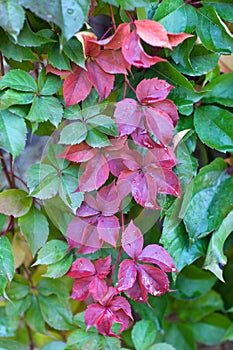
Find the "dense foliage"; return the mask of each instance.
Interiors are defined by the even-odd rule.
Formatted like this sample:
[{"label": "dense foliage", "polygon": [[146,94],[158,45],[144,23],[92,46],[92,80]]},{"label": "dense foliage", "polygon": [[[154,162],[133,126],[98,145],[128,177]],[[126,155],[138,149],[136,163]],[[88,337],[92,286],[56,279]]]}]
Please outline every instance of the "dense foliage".
[{"label": "dense foliage", "polygon": [[233,232],[233,113],[232,65],[233,39],[233,6],[231,0],[185,1],[181,0],[89,1],[0,0],[0,151],[2,184],[0,190],[0,348],[8,350],[20,349],[64,350],[79,349],[194,350],[203,345],[211,346],[233,340],[233,297],[232,292]]}]

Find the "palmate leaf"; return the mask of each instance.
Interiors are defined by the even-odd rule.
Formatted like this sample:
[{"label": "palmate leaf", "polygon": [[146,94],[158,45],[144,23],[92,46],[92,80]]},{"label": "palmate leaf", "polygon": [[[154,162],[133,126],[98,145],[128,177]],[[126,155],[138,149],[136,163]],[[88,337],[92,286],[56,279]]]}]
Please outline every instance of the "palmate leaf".
[{"label": "palmate leaf", "polygon": [[136,350],[141,350],[148,349],[150,345],[154,343],[156,336],[157,331],[155,325],[152,321],[148,320],[141,320],[134,325],[132,332],[132,339]]},{"label": "palmate leaf", "polygon": [[29,197],[27,192],[23,190],[17,189],[10,189],[0,193],[0,212],[6,215],[12,215],[15,217],[19,217],[24,215],[30,210],[32,203],[32,198]]},{"label": "palmate leaf", "polygon": [[62,30],[62,34],[65,40],[69,40],[73,35],[79,31],[83,24],[85,20],[88,13],[89,6],[89,2],[85,0],[80,1],[74,0],[76,1],[67,0],[69,1],[57,0],[49,1],[43,0],[39,3],[35,0],[20,0],[20,4],[26,8],[29,9],[38,16],[49,22],[50,21],[58,25]]},{"label": "palmate leaf", "polygon": [[12,280],[14,273],[14,256],[13,254],[11,245],[7,237],[1,235],[0,240],[0,295],[8,299],[7,294],[6,296],[5,287],[6,289],[8,283]]},{"label": "palmate leaf", "polygon": [[2,28],[16,39],[19,33],[23,26],[25,17],[23,8],[15,1],[13,0],[10,0],[6,1],[1,1],[0,6],[0,23]]}]

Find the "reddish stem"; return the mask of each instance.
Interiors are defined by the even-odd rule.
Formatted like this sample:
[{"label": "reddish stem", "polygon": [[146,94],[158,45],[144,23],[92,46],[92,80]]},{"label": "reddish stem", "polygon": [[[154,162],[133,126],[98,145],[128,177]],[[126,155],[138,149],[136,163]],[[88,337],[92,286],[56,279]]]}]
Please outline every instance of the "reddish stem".
[{"label": "reddish stem", "polygon": [[2,76],[5,75],[5,71],[3,59],[3,55],[1,51],[0,54],[0,60],[1,74]]},{"label": "reddish stem", "polygon": [[125,82],[130,88],[134,93],[136,96],[136,91],[132,86],[128,80],[125,74]]},{"label": "reddish stem", "polygon": [[130,11],[125,10],[125,12],[129,18],[132,22],[134,21],[130,13],[128,12]]},{"label": "reddish stem", "polygon": [[111,27],[107,29],[107,30],[102,36],[99,40],[103,40],[106,36],[113,28],[113,26],[111,26]]},{"label": "reddish stem", "polygon": [[13,231],[14,225],[14,217],[12,216],[11,215],[7,226],[5,230],[5,231],[0,233],[0,236],[5,236],[8,232],[8,231],[12,230],[13,233],[14,229]]},{"label": "reddish stem", "polygon": [[10,187],[11,188],[13,188],[13,185],[11,177],[7,168],[3,153],[1,149],[0,150],[0,157],[2,165],[3,171],[4,172]]},{"label": "reddish stem", "polygon": [[121,247],[118,253],[116,260],[115,260],[114,264],[111,269],[111,273],[109,281],[110,281],[110,285],[112,285],[112,281],[116,267],[122,254],[123,250],[123,248]]},{"label": "reddish stem", "polygon": [[116,26],[114,14],[113,10],[112,5],[109,5],[111,17],[114,30],[115,32],[116,30]]},{"label": "reddish stem", "polygon": [[15,184],[14,170],[13,165],[13,157],[10,153],[10,170],[12,182],[12,188],[15,188],[16,187]]},{"label": "reddish stem", "polygon": [[19,181],[28,189],[28,187],[25,181],[18,176],[14,174],[14,178],[15,178]]}]

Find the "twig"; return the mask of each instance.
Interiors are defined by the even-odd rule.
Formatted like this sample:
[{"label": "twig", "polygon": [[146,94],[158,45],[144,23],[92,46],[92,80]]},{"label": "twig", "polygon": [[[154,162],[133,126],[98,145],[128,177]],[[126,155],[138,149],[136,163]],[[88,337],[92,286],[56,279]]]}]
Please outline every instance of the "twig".
[{"label": "twig", "polygon": [[0,233],[0,236],[4,236],[6,235],[8,231],[12,230],[13,234],[14,232],[14,228],[13,230],[14,226],[14,217],[12,216],[11,215],[7,226],[5,230],[5,231]]},{"label": "twig", "polygon": [[136,91],[132,86],[126,76],[125,74],[125,82],[135,94],[136,96]]},{"label": "twig", "polygon": [[30,271],[24,263],[23,265],[22,265],[25,272],[28,280],[30,284],[31,289],[34,291],[36,290],[36,288],[32,280],[31,276]]},{"label": "twig", "polygon": [[10,153],[10,170],[12,182],[12,188],[15,188],[15,179],[14,174],[13,161],[13,157]]},{"label": "twig", "polygon": [[34,344],[31,331],[30,327],[27,325],[26,326],[27,330],[29,339],[29,350],[34,350]]},{"label": "twig", "polygon": [[109,5],[111,17],[114,30],[115,32],[116,30],[116,26],[114,14],[113,10],[112,5]]},{"label": "twig", "polygon": [[15,174],[14,173],[14,178],[15,178],[19,181],[28,189],[28,187],[25,181]]},{"label": "twig", "polygon": [[0,150],[0,156],[2,165],[3,171],[4,172],[10,187],[11,188],[13,188],[13,185],[11,177],[7,168],[3,153],[1,149]]},{"label": "twig", "polygon": [[5,71],[3,59],[3,55],[1,51],[0,52],[0,60],[1,74],[3,77],[5,75]]},{"label": "twig", "polygon": [[130,11],[125,10],[125,12],[132,22],[134,21],[130,13],[128,12]]}]

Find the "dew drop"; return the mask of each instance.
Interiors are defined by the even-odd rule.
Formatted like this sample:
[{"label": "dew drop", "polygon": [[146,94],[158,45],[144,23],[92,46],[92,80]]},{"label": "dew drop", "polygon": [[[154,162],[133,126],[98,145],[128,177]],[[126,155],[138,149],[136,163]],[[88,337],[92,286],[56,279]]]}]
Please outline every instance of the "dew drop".
[{"label": "dew drop", "polygon": [[52,19],[52,15],[51,14],[47,14],[47,19],[50,19],[48,20]]},{"label": "dew drop", "polygon": [[68,8],[67,11],[68,15],[69,13],[70,15],[74,13],[74,10],[70,8]]},{"label": "dew drop", "polygon": [[125,49],[128,50],[129,50],[129,46],[127,45],[125,45]]}]

